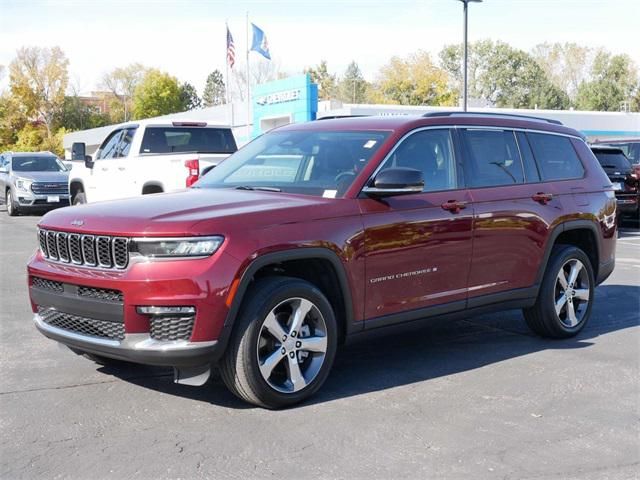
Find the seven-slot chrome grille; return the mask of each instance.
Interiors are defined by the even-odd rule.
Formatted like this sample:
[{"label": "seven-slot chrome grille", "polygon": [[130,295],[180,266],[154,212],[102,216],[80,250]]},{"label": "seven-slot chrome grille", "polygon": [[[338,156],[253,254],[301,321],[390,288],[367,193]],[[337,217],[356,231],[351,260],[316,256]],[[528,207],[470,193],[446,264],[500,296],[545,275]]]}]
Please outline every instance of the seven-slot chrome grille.
[{"label": "seven-slot chrome grille", "polygon": [[38,229],[38,238],[41,251],[46,258],[64,263],[93,267],[122,269],[126,268],[129,262],[129,242],[128,238],[118,237],[89,235]]}]

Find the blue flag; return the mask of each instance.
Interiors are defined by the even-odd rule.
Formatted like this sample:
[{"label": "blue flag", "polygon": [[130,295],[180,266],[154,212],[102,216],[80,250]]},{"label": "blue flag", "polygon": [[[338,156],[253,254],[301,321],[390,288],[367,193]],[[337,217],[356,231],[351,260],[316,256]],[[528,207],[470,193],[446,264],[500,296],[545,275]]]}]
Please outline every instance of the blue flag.
[{"label": "blue flag", "polygon": [[251,50],[258,52],[266,58],[271,60],[269,49],[266,36],[263,30],[259,28],[252,23],[253,37],[252,45]]}]

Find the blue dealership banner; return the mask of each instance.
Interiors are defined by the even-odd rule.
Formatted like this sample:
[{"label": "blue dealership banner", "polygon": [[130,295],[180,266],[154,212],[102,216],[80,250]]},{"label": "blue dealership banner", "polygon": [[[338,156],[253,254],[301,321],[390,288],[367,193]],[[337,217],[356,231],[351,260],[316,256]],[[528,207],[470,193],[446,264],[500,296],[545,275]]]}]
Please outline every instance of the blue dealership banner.
[{"label": "blue dealership banner", "polygon": [[267,39],[264,31],[252,23],[253,37],[252,45],[251,50],[261,54],[267,59],[271,60]]}]

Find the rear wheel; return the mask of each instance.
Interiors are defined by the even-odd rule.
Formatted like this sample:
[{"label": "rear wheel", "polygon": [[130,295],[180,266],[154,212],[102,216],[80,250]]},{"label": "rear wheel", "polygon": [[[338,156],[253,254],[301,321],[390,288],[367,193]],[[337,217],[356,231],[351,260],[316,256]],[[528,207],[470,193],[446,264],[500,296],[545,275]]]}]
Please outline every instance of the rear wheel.
[{"label": "rear wheel", "polygon": [[536,302],[533,307],[523,310],[524,316],[527,323],[532,330],[542,336],[553,338],[567,338],[575,335],[581,331],[587,323],[589,319],[593,302],[595,282],[593,268],[587,255],[580,249],[574,246],[560,245],[555,247],[550,258]]},{"label": "rear wheel", "polygon": [[73,198],[72,204],[75,205],[87,204],[85,193],[83,191],[79,191]]},{"label": "rear wheel", "polygon": [[337,346],[337,327],[334,313],[326,297],[311,283],[298,279],[283,277],[272,277],[258,281],[247,297],[249,301],[238,318],[230,343],[220,364],[221,375],[225,383],[234,394],[252,404],[268,408],[279,408],[295,404],[309,397],[319,389],[326,379],[333,362]]},{"label": "rear wheel", "polygon": [[10,189],[6,191],[6,195],[5,200],[6,204],[7,212],[9,216],[15,216],[19,215],[19,208],[17,204],[15,202],[11,191]]}]

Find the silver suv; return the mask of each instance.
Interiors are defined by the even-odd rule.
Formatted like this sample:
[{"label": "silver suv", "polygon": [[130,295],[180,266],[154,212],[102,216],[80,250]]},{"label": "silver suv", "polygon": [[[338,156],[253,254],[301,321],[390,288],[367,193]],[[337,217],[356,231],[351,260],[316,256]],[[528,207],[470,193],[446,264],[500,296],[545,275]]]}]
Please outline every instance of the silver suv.
[{"label": "silver suv", "polygon": [[14,216],[25,210],[47,209],[69,205],[68,171],[65,165],[51,152],[28,152],[23,153],[5,152],[0,157],[0,187],[3,191],[8,215]]}]

